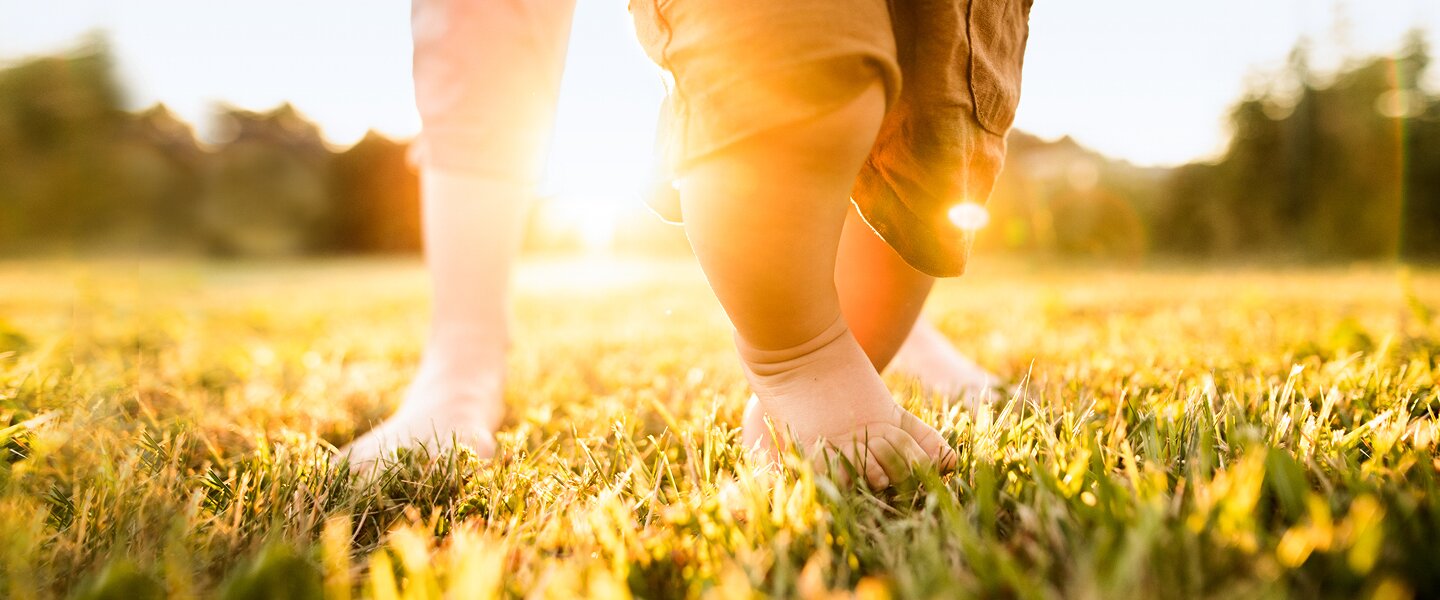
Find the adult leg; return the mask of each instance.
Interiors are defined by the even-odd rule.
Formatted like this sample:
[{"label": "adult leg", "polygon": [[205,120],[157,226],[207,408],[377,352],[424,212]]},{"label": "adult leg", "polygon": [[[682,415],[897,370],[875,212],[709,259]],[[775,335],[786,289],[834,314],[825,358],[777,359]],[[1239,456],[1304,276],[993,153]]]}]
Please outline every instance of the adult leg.
[{"label": "adult leg", "polygon": [[466,444],[484,457],[494,453],[493,433],[503,419],[503,381],[508,335],[511,268],[519,248],[525,212],[539,181],[544,145],[551,127],[574,6],[573,0],[415,0],[413,7],[416,97],[423,123],[419,149],[426,258],[432,282],[432,325],[417,373],[397,413],[347,447],[352,466],[367,466],[394,448],[425,444],[437,449],[455,442]]},{"label": "adult leg", "polygon": [[508,342],[510,269],[519,245],[529,188],[521,184],[453,174],[434,169],[422,170],[422,221],[432,288],[432,322],[419,367],[396,413],[346,447],[353,467],[366,467],[395,448],[427,444],[434,451],[457,442],[468,446],[482,456],[491,456],[496,448],[493,434],[504,416],[503,384]]}]

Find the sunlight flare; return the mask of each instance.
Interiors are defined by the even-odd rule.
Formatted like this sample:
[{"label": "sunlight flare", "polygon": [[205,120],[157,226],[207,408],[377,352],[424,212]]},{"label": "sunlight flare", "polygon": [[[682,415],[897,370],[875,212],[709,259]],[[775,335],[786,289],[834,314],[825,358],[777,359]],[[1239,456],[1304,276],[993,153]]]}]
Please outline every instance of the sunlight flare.
[{"label": "sunlight flare", "polygon": [[948,213],[949,218],[954,225],[968,232],[977,230],[987,225],[990,219],[990,215],[984,206],[971,201],[964,201],[952,207]]}]

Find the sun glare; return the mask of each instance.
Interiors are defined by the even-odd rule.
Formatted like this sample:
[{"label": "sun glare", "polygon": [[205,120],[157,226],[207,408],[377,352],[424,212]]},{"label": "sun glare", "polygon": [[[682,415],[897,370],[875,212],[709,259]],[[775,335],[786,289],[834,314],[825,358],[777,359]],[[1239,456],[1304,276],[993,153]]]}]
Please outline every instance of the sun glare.
[{"label": "sun glare", "polygon": [[625,198],[604,194],[589,194],[579,195],[561,194],[547,204],[542,215],[544,228],[551,234],[577,240],[585,251],[592,253],[602,253],[611,248],[621,214],[626,209]]},{"label": "sun glare", "polygon": [[949,210],[948,215],[952,223],[966,231],[974,231],[984,227],[990,221],[990,216],[985,207],[977,203],[969,201],[964,201],[954,206]]}]

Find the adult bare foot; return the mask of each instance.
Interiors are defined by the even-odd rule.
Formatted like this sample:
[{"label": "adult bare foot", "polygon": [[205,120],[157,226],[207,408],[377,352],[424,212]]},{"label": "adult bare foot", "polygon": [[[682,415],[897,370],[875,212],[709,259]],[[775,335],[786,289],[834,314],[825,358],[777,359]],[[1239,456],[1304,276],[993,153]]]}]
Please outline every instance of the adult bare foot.
[{"label": "adult bare foot", "polygon": [[342,449],[341,456],[348,456],[352,470],[370,469],[397,449],[423,447],[432,452],[444,451],[456,444],[463,444],[482,457],[492,457],[496,449],[494,434],[504,417],[503,388],[504,358],[503,345],[486,340],[470,344],[454,338],[467,336],[455,336],[449,341],[432,341],[401,405],[393,415]]},{"label": "adult bare foot", "polygon": [[494,434],[504,416],[503,385],[508,338],[510,276],[523,231],[525,208],[533,194],[533,185],[523,181],[427,167],[421,171],[422,212],[427,263],[432,287],[432,325],[420,366],[400,406],[392,416],[342,450],[357,470],[367,468],[398,448],[423,446],[435,452],[460,442],[486,458],[495,453]]}]

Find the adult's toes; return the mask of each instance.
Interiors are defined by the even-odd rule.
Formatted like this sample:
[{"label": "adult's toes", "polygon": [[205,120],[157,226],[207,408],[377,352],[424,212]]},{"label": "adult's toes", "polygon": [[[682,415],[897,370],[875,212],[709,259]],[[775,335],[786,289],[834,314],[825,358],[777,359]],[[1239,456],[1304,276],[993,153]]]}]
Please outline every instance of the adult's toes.
[{"label": "adult's toes", "polygon": [[368,435],[360,438],[339,450],[337,457],[345,459],[351,472],[358,473],[372,470],[379,465],[384,454],[382,440]]},{"label": "adult's toes", "polygon": [[435,444],[426,446],[437,448],[436,455],[449,448],[455,443],[466,445],[480,458],[485,459],[492,458],[497,454],[498,444],[493,434],[486,432],[476,432],[462,436],[458,435],[454,440],[440,440]]}]

